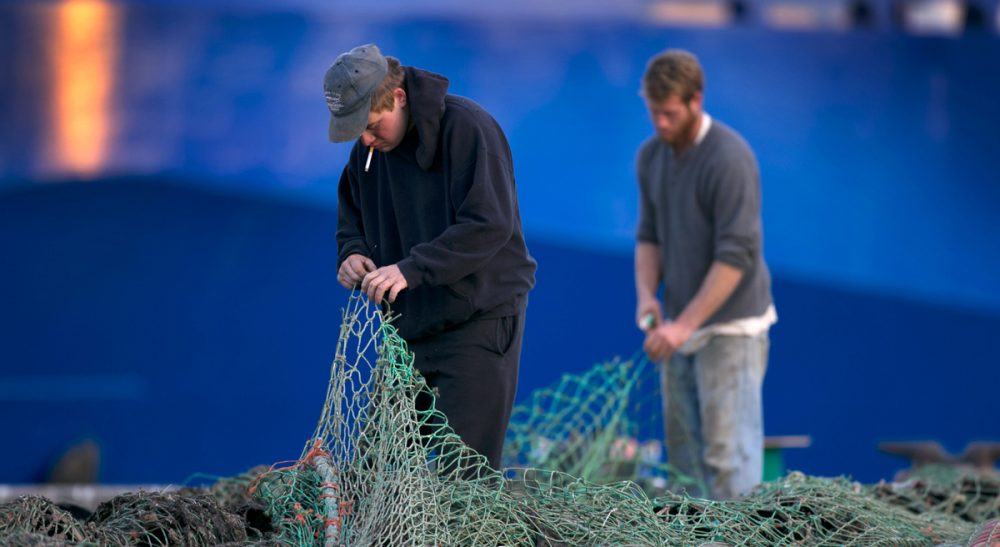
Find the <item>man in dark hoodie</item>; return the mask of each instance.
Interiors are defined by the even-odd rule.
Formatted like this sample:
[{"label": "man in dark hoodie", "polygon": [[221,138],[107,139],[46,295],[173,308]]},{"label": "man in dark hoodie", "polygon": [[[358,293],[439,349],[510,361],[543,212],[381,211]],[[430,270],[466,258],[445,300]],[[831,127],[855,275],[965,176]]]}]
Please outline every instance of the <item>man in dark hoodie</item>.
[{"label": "man in dark hoodie", "polygon": [[498,468],[516,387],[528,292],[534,285],[535,262],[528,253],[522,231],[510,149],[501,127],[484,109],[470,99],[448,94],[448,80],[439,74],[400,65],[397,59],[383,56],[376,46],[368,43],[339,56],[324,77],[324,91],[331,114],[328,138],[333,142],[356,141],[339,183],[338,280],[346,289],[360,287],[377,305],[387,301],[400,317],[393,322],[415,356],[415,366],[436,391],[436,405],[462,440]]}]

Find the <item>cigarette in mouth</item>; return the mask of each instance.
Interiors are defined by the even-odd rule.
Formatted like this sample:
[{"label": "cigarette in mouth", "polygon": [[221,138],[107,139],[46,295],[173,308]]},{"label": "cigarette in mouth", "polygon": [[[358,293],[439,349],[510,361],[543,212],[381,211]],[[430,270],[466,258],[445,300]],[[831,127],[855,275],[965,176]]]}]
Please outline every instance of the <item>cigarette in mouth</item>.
[{"label": "cigarette in mouth", "polygon": [[373,153],[373,146],[370,146],[365,166],[365,172],[368,172],[369,170],[370,165]]}]

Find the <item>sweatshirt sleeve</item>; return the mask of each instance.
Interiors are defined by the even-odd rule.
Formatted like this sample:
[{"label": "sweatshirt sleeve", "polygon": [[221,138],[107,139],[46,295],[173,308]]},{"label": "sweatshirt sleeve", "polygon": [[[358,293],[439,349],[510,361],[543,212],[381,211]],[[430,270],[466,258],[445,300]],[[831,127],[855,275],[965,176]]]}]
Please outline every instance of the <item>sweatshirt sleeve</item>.
[{"label": "sweatshirt sleeve", "polygon": [[757,255],[761,249],[761,224],[760,219],[761,203],[758,167],[751,153],[747,152],[736,156],[728,161],[718,163],[712,174],[709,187],[714,226],[714,259],[727,264],[746,272],[754,263]]},{"label": "sweatshirt sleeve", "polygon": [[343,261],[352,254],[360,254],[370,258],[370,251],[366,242],[358,198],[358,191],[357,180],[351,167],[356,150],[352,150],[352,157],[343,171],[338,186],[338,225],[336,233],[336,237],[338,248],[338,269]]},{"label": "sweatshirt sleeve", "polygon": [[444,136],[444,153],[449,155],[450,177],[448,191],[455,210],[455,222],[433,240],[411,247],[409,256],[397,264],[411,289],[421,285],[449,285],[481,269],[505,246],[512,236],[516,214],[515,187],[510,150],[500,128],[493,119],[476,123],[469,122],[448,129]]}]

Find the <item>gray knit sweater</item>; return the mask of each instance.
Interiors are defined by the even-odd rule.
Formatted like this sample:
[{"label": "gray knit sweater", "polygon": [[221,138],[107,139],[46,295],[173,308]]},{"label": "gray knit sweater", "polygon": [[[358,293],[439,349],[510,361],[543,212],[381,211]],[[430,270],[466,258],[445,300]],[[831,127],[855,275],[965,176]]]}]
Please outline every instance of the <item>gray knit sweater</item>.
[{"label": "gray knit sweater", "polygon": [[720,261],[737,268],[744,274],[740,284],[729,298],[704,325],[762,315],[771,303],[770,273],[763,258],[760,178],[756,160],[747,142],[732,129],[713,119],[711,127],[703,140],[677,158],[671,147],[654,136],[642,144],[636,160],[640,199],[637,240],[658,245],[661,251],[665,288],[665,310],[668,317],[677,318],[697,293],[713,261]]}]

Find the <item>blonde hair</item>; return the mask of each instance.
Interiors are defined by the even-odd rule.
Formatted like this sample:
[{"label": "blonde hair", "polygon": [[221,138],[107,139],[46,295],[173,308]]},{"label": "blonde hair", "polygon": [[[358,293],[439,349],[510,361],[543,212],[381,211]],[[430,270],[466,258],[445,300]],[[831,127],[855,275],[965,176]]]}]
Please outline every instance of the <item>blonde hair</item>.
[{"label": "blonde hair", "polygon": [[704,86],[704,75],[698,59],[692,54],[684,50],[672,49],[663,52],[653,57],[648,63],[643,78],[640,94],[648,100],[656,102],[663,101],[674,95],[680,98],[685,103],[689,102],[695,94],[702,91]]},{"label": "blonde hair", "polygon": [[372,95],[372,102],[370,111],[375,113],[393,110],[395,98],[393,93],[396,88],[404,88],[404,72],[398,59],[390,56],[386,56],[388,68],[388,73],[381,83],[375,90]]}]

